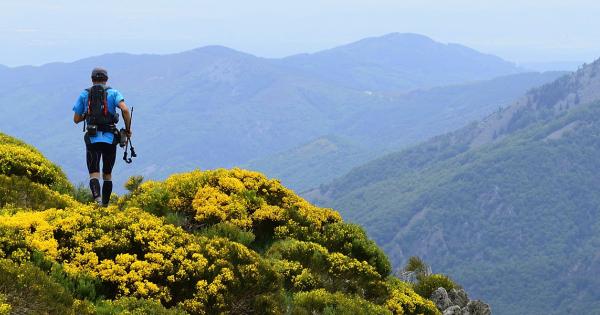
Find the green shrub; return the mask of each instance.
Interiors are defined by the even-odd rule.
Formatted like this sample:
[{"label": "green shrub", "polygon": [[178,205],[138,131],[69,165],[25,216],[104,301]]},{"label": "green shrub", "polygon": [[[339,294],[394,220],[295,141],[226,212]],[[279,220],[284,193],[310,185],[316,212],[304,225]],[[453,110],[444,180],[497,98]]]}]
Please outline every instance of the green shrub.
[{"label": "green shrub", "polygon": [[201,234],[210,238],[217,237],[223,237],[235,242],[248,246],[254,241],[255,237],[253,233],[249,231],[244,230],[232,224],[225,222],[223,222],[209,227],[201,231]]},{"label": "green shrub", "polygon": [[352,224],[341,222],[326,225],[319,243],[327,248],[331,252],[340,252],[350,257],[355,258],[361,261],[366,261],[371,265],[375,267],[380,275],[384,277],[388,275],[391,271],[391,265],[385,253],[378,247],[374,241],[370,240],[362,228],[356,224]]},{"label": "green shrub", "polygon": [[338,314],[343,315],[348,314],[359,315],[392,314],[388,309],[357,297],[350,296],[339,293],[332,293],[328,292],[323,289],[319,289],[308,292],[301,292],[294,294],[291,309],[291,314],[296,315],[326,314],[331,315]]},{"label": "green shrub", "polygon": [[18,264],[6,259],[0,261],[0,294],[6,295],[6,300],[11,306],[13,312],[19,314],[72,314],[72,308],[74,301],[72,297],[67,290],[55,282],[41,270],[35,266],[29,263]]},{"label": "green shrub", "polygon": [[270,258],[288,262],[288,266],[283,274],[285,283],[293,283],[292,289],[307,286],[307,283],[314,287],[322,287],[330,291],[337,291],[349,294],[358,295],[369,300],[378,300],[385,296],[385,287],[383,279],[373,266],[364,261],[360,261],[337,252],[329,253],[325,247],[313,242],[305,242],[291,239],[274,243],[265,255]]},{"label": "green shrub", "polygon": [[131,176],[124,185],[125,188],[131,193],[135,192],[139,187],[143,181],[144,179],[144,177],[140,175],[135,175],[137,176]]},{"label": "green shrub", "polygon": [[72,194],[71,194],[75,200],[81,203],[89,203],[94,201],[92,194],[89,188],[85,184],[81,183],[78,184],[78,185],[74,187]]},{"label": "green shrub", "polygon": [[187,314],[183,311],[178,309],[166,309],[159,301],[133,298],[122,298],[114,301],[108,300],[103,300],[96,304],[95,310],[97,315],[115,315],[119,314],[126,315],[145,315],[149,314],[156,315],[180,315]]},{"label": "green shrub", "polygon": [[170,195],[165,184],[161,182],[147,181],[139,186],[136,191],[136,193],[129,194],[119,200],[118,205],[123,209],[127,207],[138,207],[146,211],[156,215],[163,216],[170,213],[173,213],[168,206]]},{"label": "green shrub", "polygon": [[422,258],[415,256],[411,256],[408,260],[404,268],[405,271],[410,272],[415,272],[419,274],[423,274],[428,270],[428,266]]},{"label": "green shrub", "polygon": [[418,282],[414,286],[414,291],[423,297],[429,299],[434,291],[439,288],[442,287],[449,291],[454,288],[458,288],[454,281],[447,276],[442,274],[434,274],[427,276],[422,276],[418,278]]},{"label": "green shrub", "polygon": [[62,209],[75,204],[75,200],[68,196],[59,193],[41,184],[33,182],[28,177],[14,176],[8,176],[0,174],[0,207],[25,208],[35,210],[43,210],[51,208],[57,208]]},{"label": "green shrub", "polygon": [[91,301],[95,301],[104,297],[100,294],[103,290],[101,281],[85,274],[71,275],[67,273],[62,265],[46,258],[42,252],[34,250],[31,255],[31,263],[39,268],[47,274],[53,281],[69,291],[72,296],[76,298]]}]

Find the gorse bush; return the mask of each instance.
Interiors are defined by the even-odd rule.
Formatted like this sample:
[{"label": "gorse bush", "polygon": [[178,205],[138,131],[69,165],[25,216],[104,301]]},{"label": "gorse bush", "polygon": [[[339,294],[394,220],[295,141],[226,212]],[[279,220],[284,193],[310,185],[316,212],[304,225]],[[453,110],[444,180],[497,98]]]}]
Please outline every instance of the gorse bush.
[{"label": "gorse bush", "polygon": [[[101,293],[110,298],[125,296],[158,299],[167,305],[181,304],[187,310],[203,313],[208,305],[212,311],[228,311],[228,307],[237,303],[251,303],[255,296],[277,292],[278,278],[267,262],[263,261],[258,254],[239,244],[220,238],[210,239],[189,234],[177,227],[166,224],[160,219],[133,207],[126,212],[119,211],[115,208],[99,209],[82,205],[79,209],[59,210],[49,210],[42,212],[21,212],[3,219],[0,225],[7,229],[18,229],[27,246],[13,253],[5,252],[8,257],[26,258],[36,251],[42,251],[50,258],[62,264],[66,273],[72,276],[91,276],[100,280],[104,289]],[[248,296],[244,298],[234,295],[237,293]]]},{"label": "gorse bush", "polygon": [[398,279],[393,278],[388,280],[388,287],[390,291],[390,295],[385,304],[386,307],[391,310],[394,315],[398,315],[402,314],[409,315],[417,314],[428,315],[438,315],[442,313],[436,308],[434,303],[413,291],[409,285],[398,280]]},{"label": "gorse bush", "polygon": [[362,315],[384,315],[393,314],[386,308],[369,302],[363,299],[346,295],[339,293],[331,293],[321,289],[311,291],[295,293],[293,297],[293,307],[290,314],[299,315],[326,314],[334,315],[343,315],[347,314]]},{"label": "gorse bush", "polygon": [[6,297],[4,294],[0,294],[0,315],[9,315],[12,309],[12,306],[6,301]]},{"label": "gorse bush", "polygon": [[93,309],[93,313],[99,315],[146,315],[150,314],[155,315],[182,315],[186,314],[184,311],[176,309],[167,309],[159,301],[130,298],[122,298],[114,301],[106,300],[97,303]]},{"label": "gorse bush", "polygon": [[129,192],[133,192],[137,190],[143,181],[144,180],[143,176],[138,175],[136,176],[131,176],[124,185],[124,186]]},{"label": "gorse bush", "polygon": [[63,209],[68,206],[75,205],[74,199],[66,195],[61,194],[43,185],[33,182],[26,177],[16,176],[8,176],[0,174],[0,207],[10,208],[25,208],[35,210],[42,210],[50,208],[58,208]]},{"label": "gorse bush", "polygon": [[[163,181],[144,181],[141,177],[131,177],[126,186],[130,192],[116,201],[117,206],[101,208],[88,203],[82,187],[77,188],[73,198],[61,193],[59,187],[66,187],[62,173],[39,155],[28,165],[25,158],[6,154],[0,158],[9,161],[0,177],[0,188],[4,193],[0,200],[0,296],[0,309],[36,314],[391,314],[437,314],[434,305],[415,293],[412,289],[389,275],[391,268],[386,256],[359,226],[343,222],[339,214],[332,209],[318,208],[299,197],[276,181],[257,173],[238,169],[193,172],[174,175]],[[40,154],[15,139],[2,144],[18,146],[32,155]],[[58,171],[53,178],[43,166]],[[19,276],[19,281],[8,281]]]},{"label": "gorse bush", "polygon": [[65,193],[72,191],[72,186],[60,168],[49,161],[37,150],[15,139],[0,133],[0,174],[8,176],[22,176],[27,178],[34,182],[41,184],[46,185],[53,190]]},{"label": "gorse bush", "polygon": [[0,262],[0,292],[5,298],[4,302],[0,301],[0,311],[2,308],[2,304],[9,304],[12,311],[17,314],[73,314],[72,308],[74,300],[67,290],[55,282],[45,273],[30,263],[25,263],[19,264],[9,260],[3,259]]}]

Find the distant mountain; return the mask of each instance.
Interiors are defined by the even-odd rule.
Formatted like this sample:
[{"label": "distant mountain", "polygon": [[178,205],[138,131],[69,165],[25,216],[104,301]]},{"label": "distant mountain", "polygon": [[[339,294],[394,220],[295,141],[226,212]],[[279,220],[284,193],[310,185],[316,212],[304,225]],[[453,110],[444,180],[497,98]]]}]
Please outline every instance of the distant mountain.
[{"label": "distant mountain", "polygon": [[464,46],[456,44],[445,44],[436,42],[424,35],[392,33],[384,36],[363,39],[357,42],[312,54],[303,54],[289,57],[281,60],[282,64],[299,69],[318,77],[323,78],[340,85],[355,89],[373,91],[394,91],[436,86],[476,80],[488,79],[494,77],[522,72],[516,65],[491,55],[484,54]]},{"label": "distant mountain", "polygon": [[[80,92],[89,85],[89,71],[93,66],[102,65],[108,68],[112,86],[121,90],[130,106],[134,106],[134,139],[140,158],[129,172],[141,173],[154,177],[162,177],[171,172],[184,170],[200,166],[210,168],[235,165],[279,150],[289,148],[328,132],[335,121],[365,106],[376,106],[381,100],[357,91],[332,85],[311,77],[289,72],[275,65],[270,61],[220,47],[208,47],[180,54],[163,56],[114,54],[87,59],[68,64],[51,64],[40,67],[21,67],[0,73],[0,124],[3,130],[28,140],[62,165],[72,178],[84,178],[81,126],[73,126],[71,107]],[[165,150],[154,150],[156,144],[160,144]],[[171,161],[165,166],[164,160]]]},{"label": "distant mountain", "polygon": [[[24,139],[38,147],[48,156],[60,164],[74,181],[86,180],[81,128],[73,125],[71,107],[80,91],[89,86],[89,72],[95,66],[101,65],[108,68],[112,86],[121,90],[130,106],[134,106],[134,143],[139,154],[139,159],[124,172],[122,162],[116,166],[117,181],[124,180],[118,176],[140,173],[150,178],[162,178],[169,174],[197,167],[210,168],[239,165],[293,148],[325,135],[341,136],[336,131],[353,127],[345,125],[347,121],[355,122],[360,112],[379,112],[398,103],[393,96],[408,88],[420,88],[445,83],[458,83],[489,78],[520,70],[510,63],[455,45],[444,45],[413,35],[391,35],[378,38],[372,38],[321,54],[293,57],[275,60],[261,58],[219,46],[211,46],[172,55],[144,55],[110,54],[69,63],[53,63],[38,67],[18,67],[0,71],[0,129]],[[324,61],[320,56],[342,53],[354,56],[343,59],[355,65],[332,66],[322,74],[308,70],[321,67]],[[368,82],[378,77],[394,79],[378,81],[377,85],[388,92],[365,92],[366,86],[358,86],[354,82]],[[446,73],[463,68],[470,69],[457,75]],[[347,69],[353,69],[346,83],[342,78],[348,76]],[[414,80],[408,87],[400,82]],[[435,59],[438,64],[425,64]],[[361,75],[360,68],[369,69]]]},{"label": "distant mountain", "polygon": [[529,92],[517,102],[480,122],[356,168],[343,177],[307,194],[321,205],[346,210],[342,213],[352,221],[361,223],[390,256],[396,266],[403,264],[409,256],[417,253],[436,266],[438,272],[446,272],[454,275],[477,295],[491,302],[495,314],[600,314],[599,294],[600,250],[600,195],[597,190],[600,185],[600,71],[600,60],[572,74]]},{"label": "distant mountain", "polygon": [[480,82],[427,89],[395,95],[387,95],[389,105],[376,108],[364,109],[337,123],[333,132],[338,136],[332,137],[324,136],[294,148],[250,162],[247,167],[259,170],[271,176],[279,178],[287,185],[299,191],[303,191],[329,181],[368,161],[407,146],[450,131],[482,118],[508,105],[528,90],[552,81],[565,73],[563,72],[551,72],[543,74],[533,73],[517,74]]}]

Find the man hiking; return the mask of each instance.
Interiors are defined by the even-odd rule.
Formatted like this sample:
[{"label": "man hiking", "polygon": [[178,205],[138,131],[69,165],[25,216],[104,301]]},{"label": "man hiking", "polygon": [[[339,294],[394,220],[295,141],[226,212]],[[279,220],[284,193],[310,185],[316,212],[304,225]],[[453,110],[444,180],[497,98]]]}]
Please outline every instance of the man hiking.
[{"label": "man hiking", "polygon": [[[119,132],[116,127],[119,117],[115,108],[120,108],[125,124],[126,136],[131,137],[131,114],[125,103],[123,95],[117,90],[106,85],[108,78],[107,70],[100,68],[94,68],[91,75],[93,86],[83,91],[79,96],[73,108],[74,114],[74,122],[77,124],[85,120],[85,128],[86,159],[90,180],[89,184],[94,200],[102,206],[108,206],[113,187],[111,174],[116,158],[116,149],[119,142]],[[100,164],[102,160],[102,175],[103,183],[100,187]]]}]

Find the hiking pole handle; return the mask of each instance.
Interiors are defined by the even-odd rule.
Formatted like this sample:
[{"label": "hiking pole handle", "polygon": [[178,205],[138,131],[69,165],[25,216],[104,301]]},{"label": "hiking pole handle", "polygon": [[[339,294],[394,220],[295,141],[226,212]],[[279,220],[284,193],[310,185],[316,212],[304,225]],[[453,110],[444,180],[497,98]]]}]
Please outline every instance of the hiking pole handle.
[{"label": "hiking pole handle", "polygon": [[130,158],[128,158],[128,156],[127,151],[125,151],[123,156],[123,160],[128,164],[131,164],[132,163],[132,159]]}]

